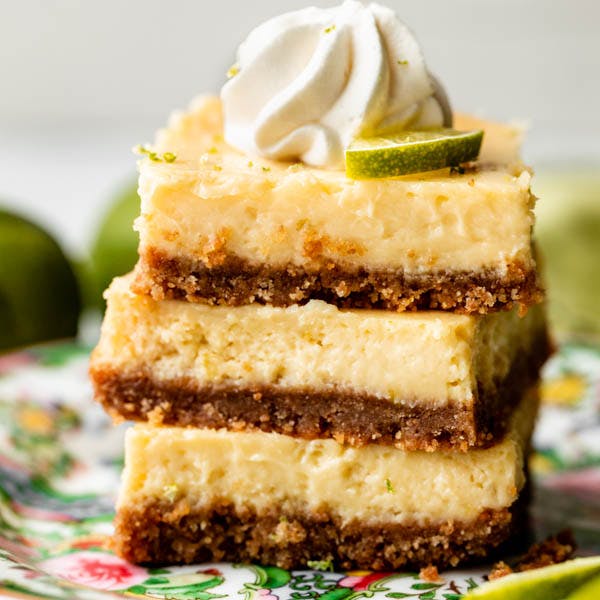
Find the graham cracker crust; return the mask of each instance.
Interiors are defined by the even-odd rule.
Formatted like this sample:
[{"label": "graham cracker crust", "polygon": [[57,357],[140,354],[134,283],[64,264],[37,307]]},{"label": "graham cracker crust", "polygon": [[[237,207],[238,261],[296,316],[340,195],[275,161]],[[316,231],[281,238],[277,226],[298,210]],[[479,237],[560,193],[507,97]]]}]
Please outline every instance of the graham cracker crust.
[{"label": "graham cracker crust", "polygon": [[409,567],[418,569],[427,565],[452,566],[492,556],[516,531],[523,531],[526,501],[522,498],[509,508],[497,510],[483,510],[473,522],[443,522],[425,526],[415,524],[367,524],[356,521],[345,523],[324,510],[316,513],[286,512],[272,508],[262,515],[249,508],[237,509],[230,503],[222,501],[203,508],[191,508],[184,498],[174,503],[157,500],[123,506],[116,512],[114,549],[120,556],[133,563],[154,565],[228,561],[237,562],[256,562],[278,566],[285,569],[306,568],[308,561],[329,560],[339,569],[393,570]]},{"label": "graham cracker crust", "polygon": [[282,307],[319,299],[342,308],[369,308],[401,311],[433,309],[467,313],[485,313],[495,310],[508,309],[517,304],[524,308],[542,301],[543,293],[538,281],[535,268],[529,269],[518,263],[509,264],[507,274],[501,277],[490,269],[475,272],[455,271],[440,271],[409,276],[400,270],[382,270],[354,269],[329,261],[323,264],[317,263],[310,269],[290,264],[280,267],[253,264],[234,255],[223,252],[216,260],[193,259],[188,257],[170,257],[155,249],[149,248],[141,252],[133,288],[137,293],[150,295],[155,299],[183,299],[193,302],[234,306],[257,303]]},{"label": "graham cracker crust", "polygon": [[371,394],[344,389],[285,388],[272,385],[264,386],[203,385],[188,376],[161,381],[152,375],[152,365],[127,372],[92,363],[90,370],[96,398],[116,420],[148,421],[156,425],[172,425],[190,427],[226,428],[230,430],[259,430],[284,434],[309,439],[331,437],[340,443],[358,446],[370,443],[386,444],[409,450],[457,449],[465,451],[473,447],[490,447],[505,434],[512,412],[527,388],[537,380],[539,370],[549,353],[547,338],[542,334],[531,354],[518,356],[505,380],[498,383],[494,391],[479,389],[472,408],[453,404],[440,407],[430,402],[396,404]]}]

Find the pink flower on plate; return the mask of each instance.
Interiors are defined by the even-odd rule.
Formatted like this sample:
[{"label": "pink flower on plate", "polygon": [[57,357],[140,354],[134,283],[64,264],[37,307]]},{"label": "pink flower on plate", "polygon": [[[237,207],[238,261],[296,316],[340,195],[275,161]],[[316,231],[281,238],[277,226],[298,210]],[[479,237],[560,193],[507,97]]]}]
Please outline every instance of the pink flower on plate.
[{"label": "pink flower on plate", "polygon": [[35,363],[35,358],[30,354],[26,352],[15,352],[17,353],[7,354],[0,357],[0,374],[6,374],[18,368],[30,365]]},{"label": "pink flower on plate", "polygon": [[588,495],[597,496],[600,492],[600,468],[596,467],[591,467],[578,470],[573,470],[549,476],[544,480],[544,484],[554,489],[575,494]]},{"label": "pink flower on plate", "polygon": [[256,591],[256,598],[262,600],[279,600],[278,596],[272,594],[270,589],[261,589]]},{"label": "pink flower on plate", "polygon": [[97,589],[109,591],[125,589],[134,585],[141,583],[149,577],[145,569],[131,564],[111,554],[100,552],[83,551],[69,554],[49,559],[40,563],[39,567],[54,576],[62,578],[79,585],[87,586]]},{"label": "pink flower on plate", "polygon": [[389,577],[393,573],[381,572],[366,572],[357,571],[353,572],[349,572],[347,576],[338,581],[338,586],[352,589],[355,591],[368,591],[371,585],[385,578]]}]

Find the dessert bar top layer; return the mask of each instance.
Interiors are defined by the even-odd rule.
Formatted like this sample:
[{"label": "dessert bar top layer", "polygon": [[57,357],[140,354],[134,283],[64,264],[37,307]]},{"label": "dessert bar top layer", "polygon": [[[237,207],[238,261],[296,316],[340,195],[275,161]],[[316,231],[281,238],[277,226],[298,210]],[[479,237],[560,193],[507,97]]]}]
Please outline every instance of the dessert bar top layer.
[{"label": "dessert bar top layer", "polygon": [[178,156],[173,163],[140,160],[141,215],[135,225],[140,234],[140,253],[202,261],[208,267],[219,266],[232,257],[250,265],[295,266],[317,270],[334,264],[348,269],[395,270],[418,275],[432,272],[485,273],[503,277],[512,269],[531,271],[535,265],[531,250],[534,198],[530,192],[530,173],[519,160],[520,131],[507,126],[458,117],[455,124],[457,128],[485,127],[485,134],[480,161],[461,175],[446,170],[390,179],[350,180],[343,171],[330,171],[246,156],[228,146],[222,139],[221,103],[214,97],[202,97],[186,112],[173,115],[168,127],[158,134],[156,149],[158,153],[171,152]]},{"label": "dessert bar top layer", "polygon": [[358,520],[365,524],[396,524],[409,523],[420,526],[451,521],[472,522],[485,510],[507,508],[515,501],[524,483],[524,454],[532,429],[537,407],[536,394],[530,393],[525,395],[512,421],[511,429],[503,441],[489,449],[467,452],[407,452],[388,446],[371,445],[358,448],[341,445],[332,440],[304,440],[274,433],[159,427],[137,425],[126,433],[126,462],[119,502],[119,508],[161,500],[167,503],[183,499],[191,512],[225,502],[242,512],[245,507],[260,515],[279,507],[282,513],[317,514],[322,510],[341,519],[342,523]]},{"label": "dessert bar top layer", "polygon": [[519,316],[516,310],[471,316],[432,311],[409,313],[369,310],[342,310],[321,301],[281,308],[253,304],[232,308],[165,300],[159,301],[131,292],[129,276],[116,279],[106,293],[108,304],[100,342],[93,355],[92,370],[116,372],[122,375],[151,374],[154,381],[177,381],[183,378],[196,383],[198,388],[273,386],[277,389],[302,389],[318,393],[342,391],[361,393],[408,406],[441,407],[449,405],[472,408],[479,394],[494,394],[517,359],[530,356],[546,340],[543,307],[533,307],[524,318]]}]

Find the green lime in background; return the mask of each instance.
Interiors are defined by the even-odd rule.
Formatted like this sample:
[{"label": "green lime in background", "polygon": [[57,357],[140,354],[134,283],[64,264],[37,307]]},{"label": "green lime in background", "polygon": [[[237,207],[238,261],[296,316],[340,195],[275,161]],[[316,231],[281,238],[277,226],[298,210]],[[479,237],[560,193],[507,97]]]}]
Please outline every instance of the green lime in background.
[{"label": "green lime in background", "polygon": [[48,233],[35,224],[19,216],[0,209],[0,351],[49,340],[76,336],[81,305],[78,284],[72,267],[60,247]]},{"label": "green lime in background", "polygon": [[406,131],[391,135],[366,138],[358,138],[351,143],[346,152],[346,173],[348,177],[356,179],[391,177],[429,171],[458,165],[476,159],[479,153],[483,137],[483,130],[463,132],[448,128],[434,130],[418,131]]},{"label": "green lime in background", "polygon": [[133,223],[140,211],[140,201],[135,183],[130,183],[121,190],[116,196],[100,225],[91,249],[89,270],[91,283],[88,295],[88,304],[97,307],[103,307],[102,294],[115,276],[123,275],[131,270],[137,261],[138,236],[133,229]]},{"label": "green lime in background", "polygon": [[549,304],[549,317],[554,331],[560,339],[572,337],[594,340],[600,339],[600,171],[596,169],[579,169],[541,170],[534,179],[533,191],[539,198],[536,208],[536,236],[541,254],[540,261],[546,285]]}]

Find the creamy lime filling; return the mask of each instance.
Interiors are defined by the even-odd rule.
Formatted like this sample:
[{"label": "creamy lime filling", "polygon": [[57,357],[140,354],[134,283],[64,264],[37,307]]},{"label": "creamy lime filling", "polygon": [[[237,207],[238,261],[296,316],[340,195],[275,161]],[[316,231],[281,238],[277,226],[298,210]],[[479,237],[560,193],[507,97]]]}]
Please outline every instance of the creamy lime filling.
[{"label": "creamy lime filling", "polygon": [[533,425],[536,404],[533,397],[527,397],[514,417],[512,430],[502,442],[488,449],[465,453],[405,451],[375,444],[357,448],[341,445],[332,440],[305,440],[277,434],[258,432],[251,433],[163,427],[157,428],[138,425],[128,431],[126,442],[126,462],[119,506],[156,501],[173,502],[183,498],[192,510],[223,501],[231,502],[237,508],[250,507],[259,512],[280,510],[282,514],[297,511],[309,513],[323,509],[331,512],[345,522],[357,519],[363,523],[412,524],[440,524],[455,520],[467,523],[476,519],[484,509],[501,509],[510,506],[516,499],[524,483],[524,450]]},{"label": "creamy lime filling", "polygon": [[234,308],[173,301],[155,301],[150,298],[133,294],[129,289],[129,279],[116,279],[107,294],[108,306],[94,363],[97,368],[119,369],[126,374],[140,368],[149,371],[156,379],[171,380],[188,376],[200,386],[235,385],[245,387],[265,385],[293,388],[309,387],[319,390],[337,388],[375,396],[406,405],[444,406],[449,403],[470,407],[478,386],[492,388],[508,374],[512,362],[519,353],[528,354],[540,328],[541,310],[534,306],[522,320],[515,311],[472,316],[440,312],[397,313],[392,311],[362,310],[340,310],[321,301],[312,301],[305,305],[282,308],[254,304]]},{"label": "creamy lime filling", "polygon": [[530,193],[531,174],[517,163],[521,133],[515,128],[464,117],[456,118],[460,129],[486,129],[480,159],[510,165],[461,175],[440,171],[422,176],[354,181],[341,172],[260,159],[250,159],[224,143],[221,104],[215,97],[199,98],[188,112],[175,114],[166,129],[159,133],[154,150],[162,154],[169,152],[178,155],[174,164],[142,160],[140,181],[141,215],[135,226],[140,233],[140,251],[155,248],[172,257],[202,258],[220,232],[220,249],[255,264],[315,266],[329,259],[345,265],[375,269],[402,269],[407,273],[420,274],[438,270],[475,271],[486,267],[502,277],[508,265],[517,261],[526,269],[535,267],[531,254],[534,198]]}]

